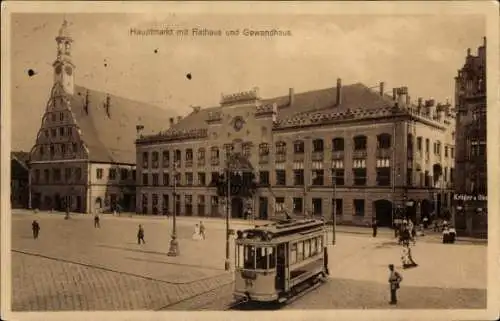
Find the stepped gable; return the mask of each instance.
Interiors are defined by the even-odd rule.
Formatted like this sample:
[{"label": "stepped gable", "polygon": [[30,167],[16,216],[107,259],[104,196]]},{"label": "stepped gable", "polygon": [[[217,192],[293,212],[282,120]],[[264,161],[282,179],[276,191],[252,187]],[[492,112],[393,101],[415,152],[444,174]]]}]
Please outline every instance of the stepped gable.
[{"label": "stepped gable", "polygon": [[11,160],[15,160],[22,166],[27,169],[30,157],[30,153],[29,152],[19,151],[15,151],[11,152]]},{"label": "stepped gable", "polygon": [[[362,117],[373,117],[381,115],[388,114],[395,104],[390,96],[384,95],[382,98],[379,93],[360,83],[342,86],[341,103],[337,105],[336,100],[336,87],[297,95],[296,101],[298,106],[294,108],[292,107],[288,115],[283,115],[282,110],[278,111],[281,115],[278,119],[277,127],[297,126],[316,123],[336,119]],[[299,102],[299,95],[305,95],[302,105]]]},{"label": "stepped gable", "polygon": [[[135,141],[137,137],[136,125],[144,125],[143,134],[150,134],[157,133],[168,125],[169,118],[175,116],[174,112],[159,107],[94,90],[79,86],[75,86],[75,92],[70,98],[70,106],[78,127],[81,131],[81,137],[88,149],[90,161],[112,163],[135,164],[136,158]],[[109,109],[105,108],[109,95]]]}]

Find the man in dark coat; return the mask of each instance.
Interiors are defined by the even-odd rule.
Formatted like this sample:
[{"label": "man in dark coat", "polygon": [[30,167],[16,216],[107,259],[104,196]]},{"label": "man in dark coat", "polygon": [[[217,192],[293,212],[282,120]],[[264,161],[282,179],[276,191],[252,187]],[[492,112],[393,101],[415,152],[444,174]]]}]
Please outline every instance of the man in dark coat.
[{"label": "man in dark coat", "polygon": [[40,232],[40,227],[39,223],[35,220],[33,220],[32,225],[33,238],[36,239],[38,238],[39,230]]},{"label": "man in dark coat", "polygon": [[96,228],[100,228],[100,219],[98,214],[96,212],[94,219],[94,227]]},{"label": "man in dark coat", "polygon": [[373,219],[372,222],[373,237],[376,237],[377,235],[377,220],[375,219]]},{"label": "man in dark coat", "polygon": [[144,235],[144,230],[142,226],[143,225],[139,225],[137,236],[138,241],[138,245],[139,243],[140,245],[142,240],[143,244],[145,244]]},{"label": "man in dark coat", "polygon": [[390,295],[391,299],[390,304],[397,304],[397,291],[400,287],[400,284],[402,280],[402,276],[394,269],[394,265],[390,263],[389,267],[390,273],[388,283],[389,281],[390,287]]}]

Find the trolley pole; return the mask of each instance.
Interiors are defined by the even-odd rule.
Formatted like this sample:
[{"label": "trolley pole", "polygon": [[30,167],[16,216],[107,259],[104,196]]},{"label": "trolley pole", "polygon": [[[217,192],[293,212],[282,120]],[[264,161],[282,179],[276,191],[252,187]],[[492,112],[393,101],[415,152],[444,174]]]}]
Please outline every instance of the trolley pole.
[{"label": "trolley pole", "polygon": [[227,272],[230,268],[230,246],[229,242],[230,238],[229,231],[229,224],[230,206],[231,198],[230,193],[231,189],[230,176],[230,170],[231,169],[227,168],[227,176],[226,174],[227,183],[226,214],[226,254],[225,265],[225,269]]}]

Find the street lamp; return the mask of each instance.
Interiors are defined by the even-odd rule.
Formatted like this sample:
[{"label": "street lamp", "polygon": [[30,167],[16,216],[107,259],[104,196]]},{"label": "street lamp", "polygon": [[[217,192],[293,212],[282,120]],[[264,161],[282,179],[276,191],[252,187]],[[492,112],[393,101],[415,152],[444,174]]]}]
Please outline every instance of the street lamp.
[{"label": "street lamp", "polygon": [[178,256],[179,254],[179,246],[176,233],[176,214],[177,197],[176,193],[177,177],[177,162],[174,162],[173,167],[173,227],[171,239],[170,243],[170,247],[169,251],[167,255],[170,256]]},{"label": "street lamp", "polygon": [[336,210],[336,182],[337,174],[336,169],[336,165],[334,162],[334,165],[332,169],[332,175],[333,195],[333,210],[332,229],[332,245],[336,245]]},{"label": "street lamp", "polygon": [[230,268],[230,251],[229,218],[230,214],[231,198],[231,187],[230,176],[229,161],[226,167],[226,171],[227,189],[226,206],[226,242],[225,269],[227,272]]}]

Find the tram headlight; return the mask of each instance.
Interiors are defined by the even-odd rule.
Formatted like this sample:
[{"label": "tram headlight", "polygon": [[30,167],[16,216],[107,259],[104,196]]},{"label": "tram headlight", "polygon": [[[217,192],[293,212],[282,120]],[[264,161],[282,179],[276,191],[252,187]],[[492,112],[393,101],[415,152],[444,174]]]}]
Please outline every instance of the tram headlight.
[{"label": "tram headlight", "polygon": [[237,237],[238,239],[242,239],[243,237],[243,232],[239,230],[237,232]]}]

